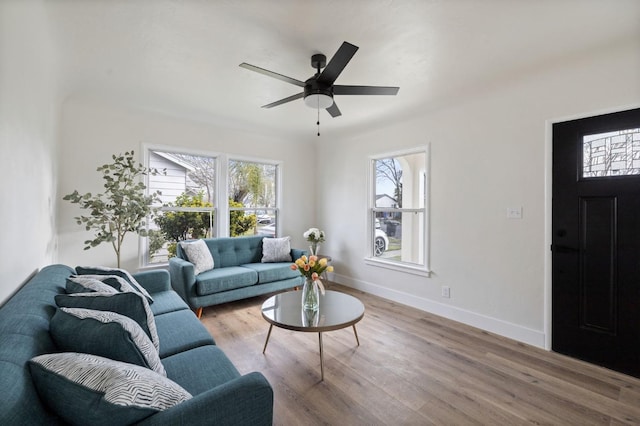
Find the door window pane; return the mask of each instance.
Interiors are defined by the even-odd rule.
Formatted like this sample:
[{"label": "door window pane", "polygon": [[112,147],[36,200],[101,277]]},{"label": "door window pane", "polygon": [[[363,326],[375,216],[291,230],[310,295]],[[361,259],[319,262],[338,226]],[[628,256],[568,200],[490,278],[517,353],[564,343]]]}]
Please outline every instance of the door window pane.
[{"label": "door window pane", "polygon": [[585,178],[636,175],[640,174],[640,129],[629,129],[610,132],[583,136],[583,177]]}]

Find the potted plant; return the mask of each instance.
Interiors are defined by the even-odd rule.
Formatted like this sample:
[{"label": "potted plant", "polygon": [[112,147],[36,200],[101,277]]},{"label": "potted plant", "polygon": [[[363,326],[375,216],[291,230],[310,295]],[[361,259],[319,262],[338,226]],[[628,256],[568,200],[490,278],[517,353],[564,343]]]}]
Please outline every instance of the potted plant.
[{"label": "potted plant", "polygon": [[76,190],[62,198],[88,211],[87,216],[83,215],[75,218],[78,225],[84,225],[86,230],[95,232],[93,239],[84,241],[84,251],[103,243],[111,243],[116,255],[118,268],[120,265],[121,248],[126,233],[133,232],[143,236],[147,235],[145,219],[156,212],[152,204],[160,201],[158,191],[148,195],[145,194],[146,187],[140,178],[146,175],[155,175],[159,173],[157,169],[147,168],[134,160],[134,151],[123,154],[112,156],[113,163],[102,165],[96,169],[102,174],[104,182],[104,193],[95,194],[87,193],[82,195]]}]

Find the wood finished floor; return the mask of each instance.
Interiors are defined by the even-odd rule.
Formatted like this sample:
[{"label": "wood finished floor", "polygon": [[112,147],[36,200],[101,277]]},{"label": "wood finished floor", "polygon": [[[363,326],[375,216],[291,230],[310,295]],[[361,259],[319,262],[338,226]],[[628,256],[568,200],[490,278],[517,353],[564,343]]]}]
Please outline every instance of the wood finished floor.
[{"label": "wood finished floor", "polygon": [[206,308],[201,320],[241,373],[261,371],[274,388],[274,425],[510,425],[533,424],[558,425],[640,425],[640,380],[635,378],[520,343],[421,311],[339,285],[332,285],[331,289],[353,294],[363,302],[366,310],[363,320],[356,325],[361,344],[357,347],[353,332],[350,328],[324,333],[325,380],[321,383],[317,334],[288,331],[274,327],[265,356],[262,350],[269,326],[261,316],[260,307],[267,296]]}]

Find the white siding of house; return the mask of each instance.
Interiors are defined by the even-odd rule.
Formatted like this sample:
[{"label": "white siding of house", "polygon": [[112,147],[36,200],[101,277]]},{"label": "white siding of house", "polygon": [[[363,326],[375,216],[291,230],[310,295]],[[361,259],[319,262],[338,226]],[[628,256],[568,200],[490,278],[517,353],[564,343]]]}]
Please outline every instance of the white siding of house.
[{"label": "white siding of house", "polygon": [[160,171],[166,169],[166,175],[160,174],[153,176],[149,175],[149,188],[153,190],[160,190],[162,194],[160,197],[163,204],[174,202],[177,197],[185,191],[187,183],[187,172],[186,168],[159,155],[152,151],[149,152],[149,167],[158,169]]}]

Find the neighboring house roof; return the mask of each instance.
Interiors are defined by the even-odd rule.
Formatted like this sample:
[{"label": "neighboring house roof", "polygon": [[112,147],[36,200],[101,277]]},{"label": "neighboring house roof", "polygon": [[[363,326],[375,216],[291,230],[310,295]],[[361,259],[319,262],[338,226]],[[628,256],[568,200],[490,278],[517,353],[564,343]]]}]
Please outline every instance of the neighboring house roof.
[{"label": "neighboring house roof", "polygon": [[396,199],[386,194],[377,194],[376,196],[376,200],[380,200],[382,198],[386,197],[390,199],[391,201],[396,202]]},{"label": "neighboring house roof", "polygon": [[153,153],[166,159],[174,163],[179,166],[184,168],[190,171],[194,171],[195,167],[188,163],[184,161],[169,153],[156,151],[153,151]]},{"label": "neighboring house roof", "polygon": [[376,197],[376,206],[379,207],[396,207],[397,205],[397,200],[394,198],[386,194],[377,194]]}]

